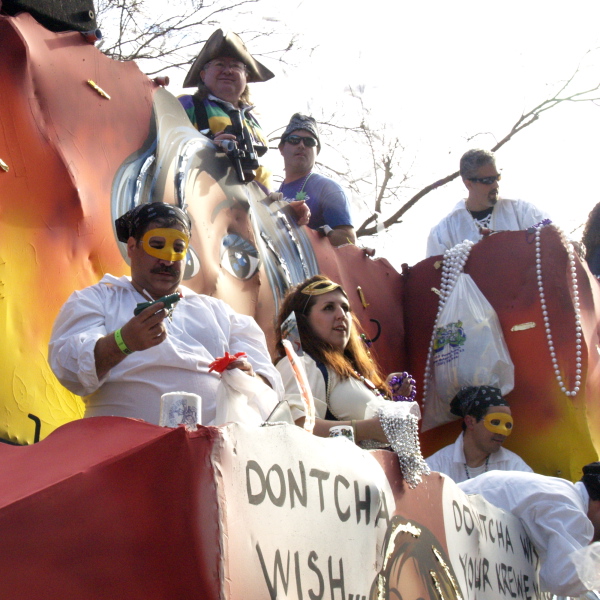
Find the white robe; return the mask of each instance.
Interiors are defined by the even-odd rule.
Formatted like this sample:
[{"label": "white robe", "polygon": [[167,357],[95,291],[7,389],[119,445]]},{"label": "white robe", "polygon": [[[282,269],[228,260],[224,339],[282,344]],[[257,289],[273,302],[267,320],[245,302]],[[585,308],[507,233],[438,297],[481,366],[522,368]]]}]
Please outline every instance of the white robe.
[{"label": "white robe", "polygon": [[[445,474],[451,478],[457,483],[468,480],[465,468],[466,460],[464,452],[464,432],[462,432],[455,442],[441,449],[426,459],[426,461],[432,471],[436,471]],[[488,462],[487,471],[495,470],[533,472],[533,470],[516,454],[507,449],[500,447],[498,451],[490,454]],[[476,473],[470,473],[472,479]]]},{"label": "white robe", "polygon": [[[466,208],[466,202],[463,198],[453,209],[450,213],[431,229],[428,239],[426,257],[443,255],[445,251],[466,240],[477,242],[482,238],[480,231],[471,215]],[[531,204],[521,200],[513,200],[501,198],[496,204],[492,213],[489,229],[496,231],[504,231],[509,230],[513,231],[524,230],[538,223],[544,219],[548,218],[547,214]]]},{"label": "white robe", "polygon": [[132,318],[136,304],[147,300],[132,287],[129,277],[106,276],[97,284],[73,293],[62,308],[55,322],[49,346],[49,360],[51,368],[61,383],[72,392],[83,397],[86,407],[85,416],[119,416],[136,418],[157,424],[159,420],[161,395],[167,392],[182,391],[198,394],[202,399],[202,424],[210,425],[215,417],[217,388],[220,382],[219,374],[207,372],[209,364],[227,351],[231,354],[244,351],[255,372],[267,378],[280,399],[284,396],[281,378],[271,362],[263,332],[251,317],[237,313],[223,301],[199,294],[184,286],[180,287],[184,297],[176,304],[171,321],[165,318],[167,338],[158,346],[130,354],[99,381],[96,373],[94,350],[97,340],[123,326]]},{"label": "white robe", "polygon": [[566,480],[532,473],[491,471],[457,485],[467,494],[480,494],[490,503],[511,513],[520,519],[540,554],[541,561],[540,582],[542,590],[558,595],[578,597],[588,591],[578,575],[570,556],[572,552],[590,544],[593,538],[594,527],[587,515],[589,504],[589,496],[583,483],[579,482],[574,484]]}]

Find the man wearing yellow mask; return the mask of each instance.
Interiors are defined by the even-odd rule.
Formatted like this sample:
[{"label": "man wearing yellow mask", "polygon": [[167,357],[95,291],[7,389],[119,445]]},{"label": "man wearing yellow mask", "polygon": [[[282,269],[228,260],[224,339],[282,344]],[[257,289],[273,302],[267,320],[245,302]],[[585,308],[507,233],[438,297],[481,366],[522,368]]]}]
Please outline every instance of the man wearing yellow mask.
[{"label": "man wearing yellow mask", "polygon": [[455,415],[463,418],[462,432],[454,444],[445,447],[426,459],[431,470],[446,474],[457,483],[470,479],[488,471],[495,470],[532,472],[531,468],[516,454],[502,447],[505,440],[512,432],[513,421],[508,403],[502,396],[500,389],[490,386],[473,386],[462,388],[450,403],[450,411]]},{"label": "man wearing yellow mask", "polygon": [[[211,424],[216,414],[216,390],[221,377],[208,369],[210,364],[226,353],[246,352],[246,357],[231,364],[251,376],[260,375],[282,398],[283,390],[280,377],[271,362],[263,332],[252,318],[235,312],[223,301],[199,294],[181,284],[191,229],[189,216],[179,208],[164,203],[156,202],[138,206],[115,221],[118,241],[126,243],[131,266],[131,277],[115,277],[107,273],[98,284],[73,293],[62,308],[55,322],[49,346],[49,363],[59,381],[72,392],[84,397],[86,407],[85,416],[120,416],[138,418],[156,424],[159,420],[161,394],[182,390],[202,397],[202,424]],[[162,301],[136,312],[138,305],[153,302],[175,293],[175,299],[169,307]]]}]

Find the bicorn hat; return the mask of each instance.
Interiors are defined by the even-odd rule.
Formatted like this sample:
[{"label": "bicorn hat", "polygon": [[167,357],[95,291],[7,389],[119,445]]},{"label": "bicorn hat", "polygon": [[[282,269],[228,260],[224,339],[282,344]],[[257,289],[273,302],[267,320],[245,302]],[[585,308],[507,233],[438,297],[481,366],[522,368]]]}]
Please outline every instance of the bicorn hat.
[{"label": "bicorn hat", "polygon": [[241,38],[234,32],[225,32],[221,29],[217,29],[208,39],[192,65],[184,80],[183,87],[198,87],[201,82],[200,73],[208,62],[219,57],[231,57],[239,60],[247,66],[247,82],[264,82],[274,77],[273,73],[258,61],[252,57]]}]

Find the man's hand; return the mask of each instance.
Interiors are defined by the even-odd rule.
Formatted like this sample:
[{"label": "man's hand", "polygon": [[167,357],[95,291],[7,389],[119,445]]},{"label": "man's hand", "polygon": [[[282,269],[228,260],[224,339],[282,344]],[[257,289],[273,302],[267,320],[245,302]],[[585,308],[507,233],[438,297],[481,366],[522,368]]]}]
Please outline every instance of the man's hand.
[{"label": "man's hand", "polygon": [[308,206],[304,200],[296,200],[288,202],[289,204],[293,211],[294,211],[297,223],[300,226],[308,225],[310,218],[311,214],[310,210]]},{"label": "man's hand", "polygon": [[160,302],[147,307],[120,329],[123,341],[131,351],[141,351],[157,345],[163,342],[167,335],[163,322],[168,313],[164,308],[164,303]]},{"label": "man's hand", "polygon": [[237,360],[230,363],[225,369],[229,370],[237,368],[244,372],[250,376],[254,377],[255,375],[253,368],[249,361],[244,358],[241,358]]},{"label": "man's hand", "polygon": [[[308,206],[304,200],[292,200],[294,201],[287,202],[294,213],[295,218],[299,226],[307,225],[310,219],[311,213]],[[279,192],[270,192],[266,198],[266,199],[270,205],[272,202],[283,201],[283,194]]]},{"label": "man's hand", "polygon": [[337,226],[327,233],[327,237],[330,242],[333,246],[338,246],[350,244],[356,244],[356,236],[354,228],[351,226],[341,225],[343,226]]},{"label": "man's hand", "polygon": [[214,143],[220,147],[221,147],[221,143],[220,142],[227,140],[236,141],[236,136],[232,134],[228,133],[220,132],[216,134],[215,134],[213,138]]},{"label": "man's hand", "polygon": [[[130,351],[142,351],[162,343],[166,338],[167,334],[163,322],[168,313],[164,308],[164,303],[160,302],[148,307],[128,321],[121,329],[121,336],[124,343]],[[94,350],[95,363],[97,376],[100,381],[109,371],[128,356],[118,347],[113,331],[97,341]]]}]

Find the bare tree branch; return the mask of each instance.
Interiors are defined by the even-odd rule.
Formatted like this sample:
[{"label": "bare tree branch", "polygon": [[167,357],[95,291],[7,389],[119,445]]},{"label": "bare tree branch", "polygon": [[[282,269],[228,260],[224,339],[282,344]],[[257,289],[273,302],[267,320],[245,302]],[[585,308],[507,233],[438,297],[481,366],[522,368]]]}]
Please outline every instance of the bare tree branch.
[{"label": "bare tree branch", "polygon": [[[260,4],[261,0],[174,0],[157,11],[157,4],[146,0],[98,0],[97,20],[105,36],[99,47],[107,56],[120,61],[136,60],[149,76],[173,67],[184,68],[190,65],[197,55],[209,32],[223,13],[232,12],[242,14],[247,11],[249,28],[243,32],[246,42],[251,44],[260,38],[272,38],[278,34],[268,50],[263,53],[254,52],[254,56],[267,56],[271,59],[286,62],[285,56],[298,46],[298,36],[285,31],[275,33],[272,22],[251,17],[258,11],[253,6]],[[253,20],[263,28],[250,28]]]},{"label": "bare tree branch", "polygon": [[[382,211],[381,199],[384,192],[389,189],[390,182],[393,178],[392,161],[396,147],[392,139],[392,145],[388,147],[388,152],[376,161],[375,171],[383,172],[384,178],[380,186],[374,185],[377,196],[370,214],[356,230],[357,238],[372,235],[401,222],[401,218],[419,201],[431,192],[456,179],[459,175],[458,171],[444,177],[424,187],[415,194],[397,210],[382,221],[379,217]],[[580,72],[581,66],[581,61],[569,78],[560,86],[554,94],[520,116],[506,135],[499,140],[491,149],[494,153],[510,141],[514,136],[540,119],[542,114],[563,104],[583,102],[592,103],[596,105],[600,104],[600,81],[595,85],[582,90],[569,91]],[[391,194],[392,198],[398,201],[401,187],[397,186]],[[370,142],[372,138],[367,136],[367,144],[374,158],[373,148]],[[586,54],[595,50],[590,50]]]}]

